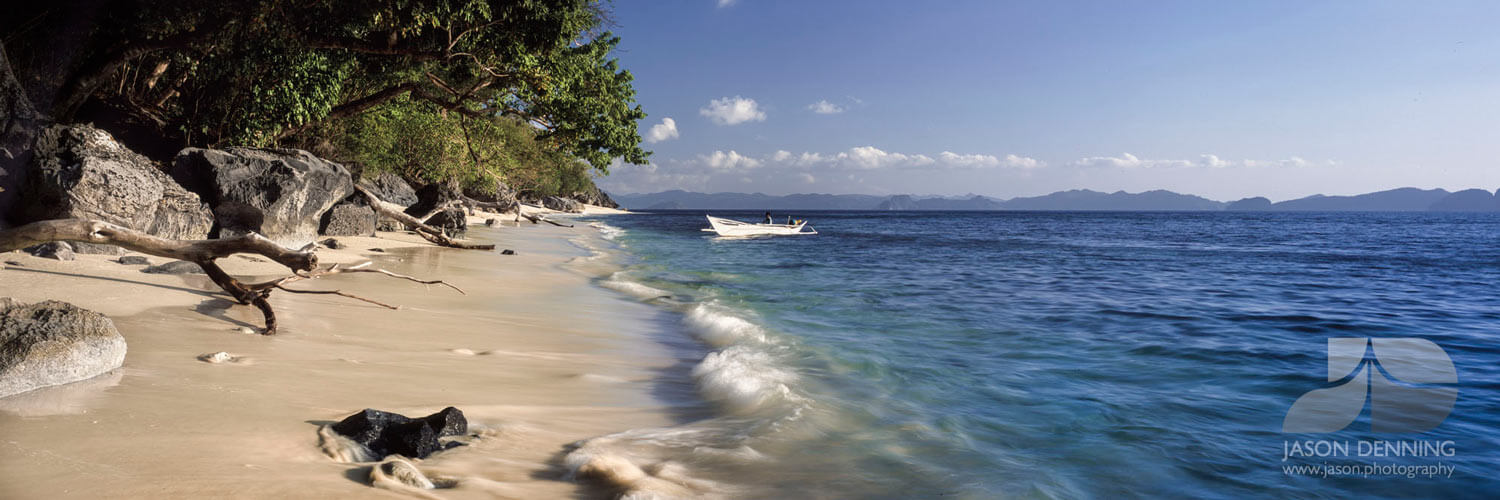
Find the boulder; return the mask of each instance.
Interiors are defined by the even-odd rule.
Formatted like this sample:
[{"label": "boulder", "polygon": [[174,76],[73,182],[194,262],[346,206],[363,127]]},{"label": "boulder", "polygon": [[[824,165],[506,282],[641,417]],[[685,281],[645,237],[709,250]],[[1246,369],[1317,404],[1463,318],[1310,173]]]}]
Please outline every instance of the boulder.
[{"label": "boulder", "polygon": [[117,259],[117,262],[123,265],[150,265],[150,261],[144,256],[122,256]]},{"label": "boulder", "polygon": [[[208,236],[213,216],[198,196],[185,190],[143,156],[123,147],[106,132],[88,125],[57,125],[41,130],[33,147],[34,154],[22,197],[21,219],[26,222],[65,218],[83,218],[101,220],[172,239],[202,239]],[[81,253],[118,253],[118,247],[80,242],[74,249]]]},{"label": "boulder", "polygon": [[[453,201],[462,199],[461,193],[454,185],[447,183],[434,183],[422,187],[417,192],[418,202],[405,209],[406,214],[416,217],[421,217],[432,212],[438,207],[446,205]],[[449,237],[459,237],[467,230],[467,217],[463,210],[457,207],[450,207],[437,212],[423,221],[425,224],[439,228]]]},{"label": "boulder", "polygon": [[549,196],[542,199],[542,205],[549,209],[563,212],[578,213],[582,211],[582,207],[575,201],[571,199],[554,196]]},{"label": "boulder", "polygon": [[330,208],[321,218],[319,234],[329,236],[368,236],[373,235],[376,229],[376,214],[363,197],[356,194],[349,197]]},{"label": "boulder", "polygon": [[141,270],[141,272],[153,274],[205,274],[202,268],[195,263],[184,261],[172,261],[164,264],[148,267]]},{"label": "boulder", "polygon": [[121,366],[126,355],[126,342],[106,316],[62,302],[47,301],[25,306],[5,298],[0,298],[0,398],[39,388],[89,379]]},{"label": "boulder", "polygon": [[347,248],[347,245],[337,240],[332,238],[328,238],[319,243],[326,247],[335,250]]},{"label": "boulder", "polygon": [[54,241],[26,248],[25,251],[37,257],[55,259],[61,261],[73,261],[76,257],[73,248],[68,242]]},{"label": "boulder", "polygon": [[438,439],[442,437],[457,436],[467,432],[467,422],[462,412],[454,407],[447,407],[441,411],[418,419],[409,418],[399,414],[371,409],[366,409],[350,416],[331,426],[332,431],[364,446],[378,459],[391,455],[400,455],[410,458],[424,458],[433,453],[446,448]]},{"label": "boulder", "polygon": [[353,193],[353,182],[348,171],[341,165],[321,159],[303,150],[232,147],[225,150],[186,148],[175,157],[172,174],[181,184],[202,197],[211,207],[215,218],[217,237],[226,238],[257,232],[284,246],[296,248],[306,245],[316,239],[322,214]]},{"label": "boulder", "polygon": [[370,191],[384,201],[404,206],[409,206],[418,202],[417,192],[403,179],[399,176],[389,172],[383,172],[370,177],[363,178],[359,181],[361,186]]}]

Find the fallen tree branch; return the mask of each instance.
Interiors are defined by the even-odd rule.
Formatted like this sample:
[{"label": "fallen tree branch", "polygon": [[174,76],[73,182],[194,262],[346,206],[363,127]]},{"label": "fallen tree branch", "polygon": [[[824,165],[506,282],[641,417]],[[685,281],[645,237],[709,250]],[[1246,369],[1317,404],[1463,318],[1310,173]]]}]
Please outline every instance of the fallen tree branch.
[{"label": "fallen tree branch", "polygon": [[397,220],[419,235],[431,242],[443,246],[462,249],[493,250],[495,246],[491,244],[469,244],[449,238],[439,229],[428,225],[406,213],[393,209],[371,192],[356,184],[354,190],[364,196],[371,207],[377,214]]},{"label": "fallen tree branch", "polygon": [[[252,305],[262,312],[265,322],[264,335],[276,334],[278,325],[275,313],[267,298],[273,289],[300,294],[331,294],[359,300],[391,309],[399,307],[337,290],[300,290],[287,288],[282,285],[301,280],[318,278],[341,273],[369,272],[429,285],[444,285],[462,294],[464,290],[440,280],[425,280],[372,267],[369,262],[345,268],[336,264],[319,270],[314,243],[297,250],[283,247],[259,234],[252,233],[229,239],[183,241],[163,238],[106,222],[82,219],[63,219],[37,222],[0,231],[0,252],[6,252],[54,241],[68,241],[115,245],[130,250],[150,255],[191,262],[202,268],[209,278],[242,305]],[[215,261],[236,254],[256,254],[269,258],[293,271],[293,275],[263,283],[246,285],[225,272]]]},{"label": "fallen tree branch", "polygon": [[523,217],[529,220],[534,224],[545,222],[557,226],[570,228],[575,226],[572,225],[565,225],[549,219],[544,216],[533,215],[531,214],[526,214],[520,211],[519,206],[517,209],[519,216]]},{"label": "fallen tree branch", "polygon": [[463,196],[463,202],[470,207],[475,208],[489,210],[498,213],[505,213],[511,211],[512,209],[519,210],[519,203],[504,204],[497,202],[489,202],[483,201],[467,196]]}]

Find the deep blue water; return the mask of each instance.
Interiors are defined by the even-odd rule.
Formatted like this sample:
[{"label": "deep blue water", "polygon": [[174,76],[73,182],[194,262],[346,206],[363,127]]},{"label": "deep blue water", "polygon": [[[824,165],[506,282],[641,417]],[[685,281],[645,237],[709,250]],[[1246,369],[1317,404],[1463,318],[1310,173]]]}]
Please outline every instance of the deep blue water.
[{"label": "deep blue water", "polygon": [[[722,418],[702,426],[726,435],[713,445],[761,457],[743,462],[682,459],[703,476],[728,483],[751,482],[744,496],[867,497],[1295,497],[1312,498],[1481,497],[1500,490],[1500,350],[1495,341],[1500,330],[1500,214],[1401,213],[1057,213],[818,212],[790,214],[810,220],[818,236],[728,240],[698,230],[707,225],[700,212],[665,212],[598,219],[623,230],[615,237],[630,265],[607,284],[674,306],[714,353],[694,373],[705,397],[720,405]],[[1331,337],[1416,337],[1433,341],[1450,355],[1458,371],[1458,400],[1446,422],[1423,434],[1371,433],[1369,407],[1345,430],[1328,434],[1284,434],[1281,425],[1291,404],[1309,390],[1327,387],[1327,340]],[[1335,457],[1283,459],[1284,445],[1292,440],[1390,440],[1453,441],[1453,457]],[[1287,474],[1283,466],[1297,464],[1362,464],[1374,461],[1410,465],[1444,464],[1456,468],[1451,477],[1309,477]],[[713,213],[754,222],[760,213]]]}]

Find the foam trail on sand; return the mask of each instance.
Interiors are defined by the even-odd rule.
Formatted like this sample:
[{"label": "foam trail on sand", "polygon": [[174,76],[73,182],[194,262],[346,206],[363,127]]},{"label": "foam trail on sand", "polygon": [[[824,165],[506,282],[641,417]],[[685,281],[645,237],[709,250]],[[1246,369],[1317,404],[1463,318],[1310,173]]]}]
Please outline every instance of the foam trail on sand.
[{"label": "foam trail on sand", "polygon": [[352,440],[333,431],[330,425],[324,425],[319,428],[318,433],[320,450],[335,461],[343,463],[353,463],[370,462],[376,460],[374,454],[367,448],[359,443]]}]

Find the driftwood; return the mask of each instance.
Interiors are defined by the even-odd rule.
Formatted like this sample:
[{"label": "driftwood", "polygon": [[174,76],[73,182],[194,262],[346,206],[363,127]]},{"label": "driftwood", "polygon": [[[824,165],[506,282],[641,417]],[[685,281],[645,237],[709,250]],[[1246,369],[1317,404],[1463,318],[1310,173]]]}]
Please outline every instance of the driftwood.
[{"label": "driftwood", "polygon": [[575,226],[568,224],[563,224],[549,219],[544,216],[526,214],[520,210],[518,205],[517,212],[519,217],[523,217],[535,224],[542,222],[545,222],[557,226],[570,228]]},{"label": "driftwood", "polygon": [[379,199],[379,197],[362,187],[356,184],[354,189],[363,196],[371,207],[377,214],[397,220],[419,235],[431,242],[443,246],[463,249],[492,250],[496,246],[492,244],[469,244],[449,238],[444,234],[442,230],[428,225]]},{"label": "driftwood", "polygon": [[504,213],[513,210],[519,210],[519,203],[504,204],[496,202],[488,202],[464,196],[463,203],[471,209],[482,209],[491,211],[495,213]]},{"label": "driftwood", "polygon": [[[166,239],[106,222],[81,219],[63,219],[42,221],[0,231],[0,253],[54,241],[71,241],[114,245],[145,254],[191,262],[202,268],[211,280],[241,304],[254,306],[262,312],[265,322],[264,335],[276,334],[277,318],[267,298],[274,288],[294,293],[334,294],[394,309],[394,306],[337,290],[297,290],[283,287],[288,283],[342,273],[359,272],[372,272],[426,284],[441,284],[463,293],[461,289],[441,281],[419,279],[369,267],[370,263],[349,267],[332,266],[319,270],[315,243],[296,250],[283,247],[260,235],[253,233],[228,239],[186,241]],[[247,285],[230,276],[217,265],[214,260],[242,253],[264,256],[290,269],[294,275],[264,283]]]}]

